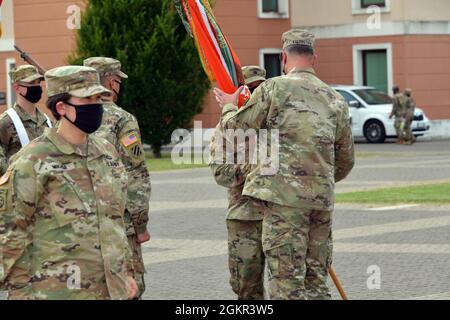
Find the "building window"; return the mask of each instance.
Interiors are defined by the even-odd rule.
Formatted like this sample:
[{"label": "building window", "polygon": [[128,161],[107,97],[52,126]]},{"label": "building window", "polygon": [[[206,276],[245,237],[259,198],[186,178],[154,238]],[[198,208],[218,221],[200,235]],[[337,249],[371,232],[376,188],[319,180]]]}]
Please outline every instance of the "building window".
[{"label": "building window", "polygon": [[361,8],[367,8],[373,5],[375,5],[381,7],[385,7],[386,5],[386,1],[384,0],[361,0]]},{"label": "building window", "polygon": [[391,12],[391,0],[352,0],[352,13],[355,14],[373,14],[373,11],[369,9],[372,6],[378,6],[380,9],[381,13],[384,13]]},{"label": "building window", "polygon": [[258,17],[265,19],[285,19],[289,18],[289,0],[257,0],[258,6]]},{"label": "building window", "polygon": [[262,3],[262,10],[264,13],[269,12],[274,12],[278,13],[279,11],[278,4],[278,0],[263,0]]},{"label": "building window", "polygon": [[279,49],[261,49],[260,52],[260,65],[266,70],[267,78],[271,78],[279,76],[282,74],[280,56],[281,50]]},{"label": "building window", "polygon": [[3,1],[0,8],[0,26],[2,34],[0,38],[0,52],[10,51],[14,51],[14,28],[13,9],[13,5],[12,1]]},{"label": "building window", "polygon": [[374,87],[391,95],[391,89],[393,85],[393,68],[392,47],[392,43],[382,43],[378,44],[353,45],[353,60],[354,82],[355,85],[363,86],[369,86]]},{"label": "building window", "polygon": [[388,94],[389,90],[388,86],[387,63],[387,52],[384,48],[379,50],[366,50],[362,51],[363,73],[363,86],[369,86],[373,87]]}]

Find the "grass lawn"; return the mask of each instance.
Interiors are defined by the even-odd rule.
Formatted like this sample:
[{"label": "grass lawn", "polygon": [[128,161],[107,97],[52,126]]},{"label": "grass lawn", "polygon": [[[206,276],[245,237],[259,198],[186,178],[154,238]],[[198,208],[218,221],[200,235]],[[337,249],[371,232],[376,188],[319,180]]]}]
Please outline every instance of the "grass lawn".
[{"label": "grass lawn", "polygon": [[345,193],[336,195],[336,199],[338,203],[357,203],[380,204],[404,204],[402,203],[411,204],[450,204],[450,183],[445,183],[443,184],[433,184],[417,186],[389,188],[380,189],[369,191]]},{"label": "grass lawn", "polygon": [[[205,163],[201,164],[174,164],[171,160],[171,155],[167,153],[163,154],[161,159],[157,159],[150,155],[146,157],[150,172],[154,172],[170,170],[187,169],[201,168],[209,166]],[[365,153],[357,153],[356,156],[357,159],[363,159],[376,158],[381,156],[383,154],[369,152]],[[391,157],[397,157],[399,154],[392,154]]]},{"label": "grass lawn", "polygon": [[206,163],[202,164],[182,164],[178,165],[173,163],[171,159],[171,155],[169,154],[163,154],[161,159],[157,159],[152,156],[147,156],[147,163],[150,172],[154,172],[170,170],[187,169],[201,168],[209,166]]}]

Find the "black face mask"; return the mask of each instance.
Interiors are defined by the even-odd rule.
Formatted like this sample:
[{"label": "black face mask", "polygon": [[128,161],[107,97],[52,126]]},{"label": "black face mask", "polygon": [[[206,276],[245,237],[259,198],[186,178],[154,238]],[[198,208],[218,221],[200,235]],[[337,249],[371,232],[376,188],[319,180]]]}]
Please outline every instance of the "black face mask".
[{"label": "black face mask", "polygon": [[27,90],[26,95],[22,95],[26,100],[32,103],[36,103],[40,101],[42,96],[42,91],[43,93],[42,87],[39,85],[35,86],[28,87],[22,86],[28,89]]},{"label": "black face mask", "polygon": [[101,126],[103,114],[103,104],[94,104],[74,105],[68,102],[64,102],[67,104],[74,107],[76,111],[76,120],[73,122],[65,116],[64,117],[82,131],[88,134],[91,134],[98,130],[99,127]]}]

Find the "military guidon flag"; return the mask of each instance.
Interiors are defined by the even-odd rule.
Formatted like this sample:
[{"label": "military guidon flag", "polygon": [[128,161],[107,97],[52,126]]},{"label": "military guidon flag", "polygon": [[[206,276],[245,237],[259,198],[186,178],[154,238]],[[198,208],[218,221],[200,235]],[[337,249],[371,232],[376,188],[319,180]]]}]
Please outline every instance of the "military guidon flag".
[{"label": "military guidon flag", "polygon": [[[203,67],[211,82],[217,82],[218,87],[225,92],[230,94],[235,92],[239,86],[244,85],[244,78],[242,74],[240,61],[229,42],[223,33],[217,22],[212,9],[208,0],[174,0],[175,5],[186,29],[190,35],[194,38]],[[246,88],[241,95],[239,101],[239,106],[243,105],[250,96],[250,91]]]}]

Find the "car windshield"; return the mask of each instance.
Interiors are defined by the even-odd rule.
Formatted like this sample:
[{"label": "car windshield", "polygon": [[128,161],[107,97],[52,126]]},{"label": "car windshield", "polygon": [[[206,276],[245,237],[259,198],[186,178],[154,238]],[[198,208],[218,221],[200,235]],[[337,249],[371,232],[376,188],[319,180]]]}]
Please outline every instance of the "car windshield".
[{"label": "car windshield", "polygon": [[391,104],[393,99],[383,92],[375,89],[360,89],[358,90],[354,90],[355,93],[368,104],[371,105]]}]

